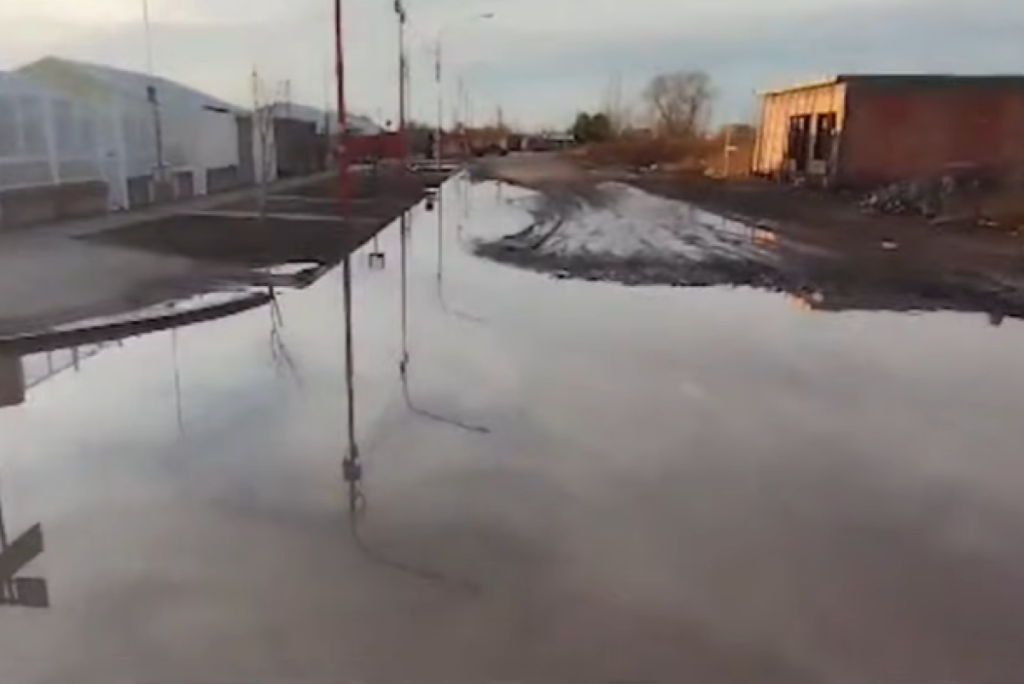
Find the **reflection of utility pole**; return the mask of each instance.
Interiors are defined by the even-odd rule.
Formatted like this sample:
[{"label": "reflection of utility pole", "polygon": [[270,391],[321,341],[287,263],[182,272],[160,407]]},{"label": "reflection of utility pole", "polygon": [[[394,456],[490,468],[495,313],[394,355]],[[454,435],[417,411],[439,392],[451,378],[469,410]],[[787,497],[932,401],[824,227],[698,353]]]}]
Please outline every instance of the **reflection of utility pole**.
[{"label": "reflection of utility pole", "polygon": [[8,540],[2,508],[2,496],[0,496],[0,605],[9,605],[42,608],[50,607],[47,580],[35,577],[15,577],[25,566],[42,554],[44,547],[42,528],[38,523],[29,528],[26,532],[12,540]]}]

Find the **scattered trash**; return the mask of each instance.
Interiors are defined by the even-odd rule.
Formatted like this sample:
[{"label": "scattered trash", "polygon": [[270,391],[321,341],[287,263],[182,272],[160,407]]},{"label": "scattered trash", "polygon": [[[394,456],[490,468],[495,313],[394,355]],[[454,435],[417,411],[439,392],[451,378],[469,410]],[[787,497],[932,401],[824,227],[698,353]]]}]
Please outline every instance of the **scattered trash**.
[{"label": "scattered trash", "polygon": [[[860,204],[863,211],[870,213],[904,216],[920,216],[939,221],[943,220],[942,216],[950,212],[962,213],[966,206],[975,205],[979,197],[996,189],[1000,184],[991,170],[986,170],[973,165],[958,165],[950,165],[945,171],[935,176],[914,178],[894,182],[876,189],[862,198]],[[950,223],[967,218],[980,224],[981,218],[976,212],[968,212],[967,216],[949,218]]]},{"label": "scattered trash", "polygon": [[892,183],[871,192],[861,200],[860,205],[865,212],[892,215],[935,217],[940,212],[943,202],[943,185],[934,181],[917,179]]},{"label": "scattered trash", "polygon": [[894,250],[898,248],[898,243],[892,240],[883,240],[881,244],[882,248],[886,250]]}]

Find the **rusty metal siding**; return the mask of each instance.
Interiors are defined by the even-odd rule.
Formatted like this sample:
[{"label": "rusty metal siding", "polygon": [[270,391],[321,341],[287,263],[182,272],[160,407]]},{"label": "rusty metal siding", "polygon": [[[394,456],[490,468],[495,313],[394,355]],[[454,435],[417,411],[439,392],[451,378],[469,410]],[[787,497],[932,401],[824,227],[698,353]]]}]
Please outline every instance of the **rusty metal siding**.
[{"label": "rusty metal siding", "polygon": [[956,163],[993,167],[1024,167],[1024,88],[1003,86],[953,85],[931,88],[879,88],[866,84],[853,84],[850,93],[850,113],[844,135],[845,154],[840,172],[843,181],[849,184],[866,185],[907,178],[933,176]]},{"label": "rusty metal siding", "polygon": [[757,174],[772,175],[783,169],[787,151],[789,119],[793,116],[809,114],[814,115],[835,112],[837,117],[837,134],[841,140],[844,123],[846,84],[836,82],[763,95],[761,118],[753,164],[753,172]]}]

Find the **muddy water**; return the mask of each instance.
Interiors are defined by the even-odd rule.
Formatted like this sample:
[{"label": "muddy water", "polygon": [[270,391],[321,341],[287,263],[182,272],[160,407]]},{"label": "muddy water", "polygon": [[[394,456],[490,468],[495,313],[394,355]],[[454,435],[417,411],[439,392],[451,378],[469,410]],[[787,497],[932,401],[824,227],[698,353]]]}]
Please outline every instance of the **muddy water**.
[{"label": "muddy water", "polygon": [[[112,346],[30,388],[24,404],[0,411],[0,487],[6,543],[20,554],[15,578],[45,581],[47,608],[0,606],[0,675],[9,682],[212,681],[378,682],[593,681],[811,682],[1014,681],[1024,669],[1024,459],[1022,324],[1009,320],[994,328],[981,313],[813,312],[783,295],[740,288],[634,288],[554,279],[470,256],[466,246],[474,237],[507,234],[529,223],[521,195],[505,187],[452,183],[446,189],[441,232],[434,214],[417,209],[408,242],[408,399],[404,398],[397,365],[401,354],[401,233],[395,226],[381,235],[384,269],[369,267],[370,244],[354,255],[357,434],[365,464],[363,516],[352,526],[340,471],[345,433],[342,294],[338,270],[305,291],[284,293],[278,307]],[[28,604],[40,595],[8,582],[3,595]],[[46,542],[42,550],[20,542],[37,524]]]}]

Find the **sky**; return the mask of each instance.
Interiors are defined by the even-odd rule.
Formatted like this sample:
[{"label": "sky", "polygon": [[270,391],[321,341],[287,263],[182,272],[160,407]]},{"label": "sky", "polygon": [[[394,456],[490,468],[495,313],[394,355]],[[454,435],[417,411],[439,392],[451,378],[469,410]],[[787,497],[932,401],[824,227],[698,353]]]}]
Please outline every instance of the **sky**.
[{"label": "sky", "polygon": [[[505,121],[527,128],[566,128],[577,110],[601,108],[614,82],[620,82],[623,101],[642,116],[642,87],[657,73],[698,69],[710,74],[716,90],[715,121],[754,120],[758,91],[850,72],[1024,73],[1024,4],[1017,0],[771,0],[405,0],[408,15],[413,116],[433,121],[438,114],[432,51],[439,35],[444,49],[443,115],[450,120],[460,108],[462,118],[481,123],[495,119],[500,108]],[[332,79],[333,44],[331,0],[148,0],[155,72],[246,107],[253,102],[252,72],[255,68],[265,93],[316,106],[334,102]],[[141,71],[146,69],[146,43],[141,0],[0,0],[0,69],[11,69],[49,54]],[[349,108],[382,121],[395,120],[397,109],[397,29],[392,0],[343,0]]]}]

